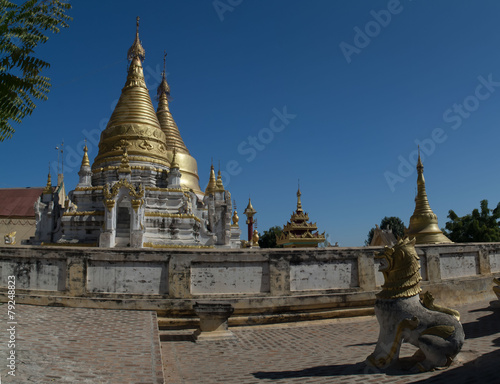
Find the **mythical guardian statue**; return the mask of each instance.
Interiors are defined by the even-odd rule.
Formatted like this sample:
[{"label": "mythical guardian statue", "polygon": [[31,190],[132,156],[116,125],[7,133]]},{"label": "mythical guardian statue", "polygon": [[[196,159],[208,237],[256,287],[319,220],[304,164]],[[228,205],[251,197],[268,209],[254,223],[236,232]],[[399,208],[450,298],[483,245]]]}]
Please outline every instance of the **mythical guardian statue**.
[{"label": "mythical guardian statue", "polygon": [[391,248],[386,246],[384,252],[376,253],[375,258],[381,261],[379,270],[383,273],[385,281],[381,291],[377,295],[377,300],[375,304],[375,313],[380,326],[379,338],[374,352],[367,358],[366,363],[377,368],[386,368],[399,360],[400,347],[403,342],[408,342],[419,348],[413,357],[415,364],[411,370],[416,371],[428,371],[436,368],[449,366],[462,347],[464,340],[464,331],[459,319],[459,312],[434,305],[432,296],[427,292],[421,302],[419,298],[421,280],[419,258],[414,247],[415,239],[410,240],[406,238],[399,240],[397,244]]}]

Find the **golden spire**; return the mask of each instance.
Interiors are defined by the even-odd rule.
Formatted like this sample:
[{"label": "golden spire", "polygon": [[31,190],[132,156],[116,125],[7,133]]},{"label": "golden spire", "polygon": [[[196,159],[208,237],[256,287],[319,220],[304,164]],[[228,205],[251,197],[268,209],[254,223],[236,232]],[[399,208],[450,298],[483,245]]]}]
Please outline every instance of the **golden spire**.
[{"label": "golden spire", "polygon": [[129,51],[129,57],[132,61],[129,67],[126,82],[119,99],[105,129],[102,133],[99,145],[99,152],[93,164],[93,169],[102,167],[101,163],[108,162],[120,163],[123,147],[127,147],[130,160],[134,161],[134,157],[148,158],[150,162],[157,163],[166,166],[170,164],[165,143],[167,138],[161,129],[145,82],[141,61],[144,57],[144,51],[140,43],[137,30],[136,39]]},{"label": "golden spire", "polygon": [[423,166],[420,155],[420,151],[418,148],[418,160],[416,168],[418,173],[417,184],[417,195],[415,199],[415,209],[413,214],[410,219],[410,224],[408,230],[408,237],[416,237],[416,244],[422,244],[450,243],[452,242],[443,234],[438,225],[437,217],[432,210],[429,204],[425,186],[425,181],[423,173]]},{"label": "golden spire", "polygon": [[144,61],[145,57],[145,52],[144,48],[143,48],[139,38],[139,20],[140,20],[139,16],[137,16],[136,21],[136,36],[133,45],[129,48],[128,52],[127,57],[129,61],[133,60],[136,57],[140,59],[142,61]]},{"label": "golden spire", "polygon": [[90,164],[88,156],[88,149],[86,145],[86,140],[85,138],[84,154],[82,160],[81,167],[85,167],[83,166],[89,167],[90,165]]},{"label": "golden spire", "polygon": [[301,197],[300,185],[297,192],[297,211],[298,213],[303,212],[301,202],[300,196]]},{"label": "golden spire", "polygon": [[49,170],[46,187],[44,189],[42,193],[45,194],[52,194],[53,192],[51,181],[50,166],[50,162],[49,165]]},{"label": "golden spire", "polygon": [[205,191],[205,195],[213,194],[216,190],[217,186],[216,181],[214,168],[213,163],[211,166],[209,182],[207,186]]},{"label": "golden spire", "polygon": [[219,192],[224,192],[225,190],[223,184],[222,178],[221,176],[220,165],[219,168],[216,183],[216,191]]},{"label": "golden spire", "polygon": [[170,88],[166,80],[165,63],[167,53],[164,53],[164,66],[162,74],[162,80],[157,90],[158,100],[158,106],[156,114],[161,128],[166,137],[165,142],[168,152],[170,158],[174,149],[177,151],[177,160],[181,174],[181,187],[191,189],[199,195],[203,194],[199,185],[199,180],[196,160],[190,154],[180,134],[179,129],[175,122],[169,109],[170,92]]},{"label": "golden spire", "polygon": [[170,167],[172,169],[177,168],[175,169],[179,169],[179,165],[177,161],[176,154],[176,150],[174,147],[173,155]]},{"label": "golden spire", "polygon": [[158,104],[157,115],[161,128],[166,135],[166,145],[169,150],[175,148],[181,153],[185,153],[190,154],[180,134],[179,128],[177,126],[169,109],[170,92],[170,88],[166,80],[165,65],[166,53],[164,53],[164,68],[162,74],[162,79],[157,90]]}]

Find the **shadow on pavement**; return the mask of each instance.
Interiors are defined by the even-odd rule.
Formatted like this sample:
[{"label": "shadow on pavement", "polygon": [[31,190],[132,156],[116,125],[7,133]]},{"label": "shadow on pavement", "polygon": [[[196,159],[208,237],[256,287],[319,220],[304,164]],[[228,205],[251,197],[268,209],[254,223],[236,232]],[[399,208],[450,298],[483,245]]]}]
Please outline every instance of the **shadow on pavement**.
[{"label": "shadow on pavement", "polygon": [[474,321],[462,324],[465,334],[465,338],[468,339],[480,338],[486,336],[498,333],[500,330],[500,310],[489,307],[489,308],[471,311],[472,312],[493,312],[481,317],[479,317]]},{"label": "shadow on pavement", "polygon": [[257,372],[253,373],[254,377],[262,380],[267,379],[287,379],[313,377],[331,377],[338,376],[361,375],[384,374],[390,376],[403,376],[412,375],[417,377],[420,373],[415,374],[409,371],[398,368],[390,368],[383,371],[373,367],[368,366],[363,362],[358,363],[320,366],[294,371]]},{"label": "shadow on pavement", "polygon": [[[420,381],[413,382],[413,384],[422,383],[448,383],[448,382],[456,384],[492,383],[496,383],[500,382],[500,376],[498,372],[498,365],[500,361],[500,350],[497,350],[483,355],[461,366],[434,374],[433,376]],[[498,338],[495,343],[500,341]]]}]

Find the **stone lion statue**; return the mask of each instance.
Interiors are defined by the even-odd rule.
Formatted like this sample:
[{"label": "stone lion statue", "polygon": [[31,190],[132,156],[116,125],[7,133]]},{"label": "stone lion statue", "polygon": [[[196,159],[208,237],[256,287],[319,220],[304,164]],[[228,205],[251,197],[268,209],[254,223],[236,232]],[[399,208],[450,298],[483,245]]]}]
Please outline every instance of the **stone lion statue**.
[{"label": "stone lion statue", "polygon": [[366,360],[366,364],[379,368],[386,368],[395,363],[399,360],[400,348],[403,342],[407,342],[419,348],[411,360],[415,362],[412,371],[428,371],[436,368],[449,366],[454,358],[460,351],[464,342],[464,333],[457,311],[434,305],[434,300],[430,294],[426,292],[421,303],[419,297],[421,280],[419,258],[414,247],[416,239],[403,238],[394,247],[385,247],[384,252],[374,254],[375,258],[381,261],[379,270],[383,273],[385,282],[382,287],[382,291],[378,293],[375,305],[375,312],[380,328],[379,337],[375,350]]}]

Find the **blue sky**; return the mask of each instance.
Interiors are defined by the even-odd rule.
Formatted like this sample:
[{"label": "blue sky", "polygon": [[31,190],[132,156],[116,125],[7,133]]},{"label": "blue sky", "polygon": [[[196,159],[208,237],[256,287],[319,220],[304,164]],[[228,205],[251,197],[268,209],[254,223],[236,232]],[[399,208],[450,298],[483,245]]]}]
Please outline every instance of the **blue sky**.
[{"label": "blue sky", "polygon": [[96,140],[111,114],[126,79],[126,54],[135,36],[135,16],[141,16],[140,37],[146,51],[145,74],[152,98],[156,93],[162,68],[163,50],[167,51],[167,73],[172,95],[171,110],[189,150],[197,160],[202,190],[207,185],[211,158],[221,165],[226,186],[236,201],[240,216],[251,196],[260,232],[274,225],[285,225],[296,205],[297,181],[300,177],[303,207],[322,230],[342,246],[362,246],[369,230],[385,216],[399,216],[407,226],[413,210],[416,186],[415,151],[421,142],[429,201],[443,228],[450,208],[462,216],[478,206],[481,199],[488,199],[492,208],[499,202],[500,179],[496,177],[500,156],[498,149],[500,114],[500,2],[492,0],[474,1],[427,1],[423,0],[359,1],[231,0],[209,1],[74,1],[70,26],[38,49],[38,56],[52,63],[47,73],[53,84],[48,101],[39,103],[33,114],[17,127],[13,139],[0,143],[1,187],[44,186],[49,162],[58,162],[55,148],[64,138],[66,190],[76,187],[84,137],[88,138],[91,161],[97,154]]}]

